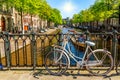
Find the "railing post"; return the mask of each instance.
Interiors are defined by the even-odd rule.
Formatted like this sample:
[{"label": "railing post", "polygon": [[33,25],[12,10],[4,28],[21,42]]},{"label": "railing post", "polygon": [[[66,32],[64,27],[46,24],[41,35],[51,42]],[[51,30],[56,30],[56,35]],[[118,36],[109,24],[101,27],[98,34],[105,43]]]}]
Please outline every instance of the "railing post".
[{"label": "railing post", "polygon": [[61,44],[62,38],[64,34],[60,32],[56,35],[58,35],[58,39],[57,44],[60,45]]},{"label": "railing post", "polygon": [[5,51],[7,62],[7,68],[10,69],[10,60],[11,62],[10,58],[10,54],[11,50],[10,52],[10,46],[9,33],[8,32],[4,32],[3,34],[4,38],[4,45]]},{"label": "railing post", "polygon": [[89,36],[90,33],[87,29],[85,33],[86,35],[86,40],[90,40],[90,34]]},{"label": "railing post", "polygon": [[36,49],[37,51],[36,46],[35,33],[33,31],[32,33],[31,45],[31,49],[33,57],[33,68],[35,71],[37,58],[36,55]]},{"label": "railing post", "polygon": [[117,33],[119,33],[115,30],[113,30],[113,39],[112,42],[113,42],[112,46],[113,44],[112,51],[113,55],[112,53],[113,59],[113,63],[115,67],[116,61],[116,57],[117,53],[116,55],[117,49],[117,41],[118,43],[117,37]]}]

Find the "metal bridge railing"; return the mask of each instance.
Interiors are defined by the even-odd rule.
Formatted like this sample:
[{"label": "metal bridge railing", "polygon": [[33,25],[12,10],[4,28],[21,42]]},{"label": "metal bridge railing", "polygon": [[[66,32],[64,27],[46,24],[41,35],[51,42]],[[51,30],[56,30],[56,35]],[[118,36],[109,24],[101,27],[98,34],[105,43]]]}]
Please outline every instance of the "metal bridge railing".
[{"label": "metal bridge railing", "polygon": [[[47,53],[51,50],[51,46],[54,44],[58,44],[62,41],[61,36],[66,35],[59,32],[54,33],[56,34],[39,34],[35,33],[25,34],[12,34],[6,33],[0,34],[0,64],[2,64],[4,68],[8,69],[12,69],[14,67],[16,70],[19,67],[29,67],[33,69],[37,69],[35,68],[38,67],[44,66],[44,60]],[[93,47],[94,49],[99,48],[106,48],[111,52],[114,59],[114,65],[120,56],[119,52],[120,52],[119,38],[120,34],[116,33],[117,32],[109,33],[87,33],[89,32],[82,34],[71,34],[73,37],[77,35],[84,35],[86,36],[86,40],[90,40],[95,42],[97,46]],[[80,47],[76,45],[75,45],[79,50],[80,48]],[[78,53],[76,53],[76,55],[81,55]],[[77,37],[76,40],[77,42]]]}]

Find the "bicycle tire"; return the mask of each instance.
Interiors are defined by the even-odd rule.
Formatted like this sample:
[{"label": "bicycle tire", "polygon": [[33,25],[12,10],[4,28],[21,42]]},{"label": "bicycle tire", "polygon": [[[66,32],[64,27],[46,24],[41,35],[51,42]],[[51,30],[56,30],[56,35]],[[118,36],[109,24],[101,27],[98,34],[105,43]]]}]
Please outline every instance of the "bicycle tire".
[{"label": "bicycle tire", "polygon": [[[92,51],[88,56],[86,62],[86,66],[87,64],[86,68],[91,74],[96,75],[107,75],[111,70],[112,68],[113,70],[113,59],[109,51],[107,51],[103,49],[99,49]],[[98,60],[98,62],[96,59],[97,56]],[[95,55],[93,55],[94,52]],[[92,67],[91,65],[92,63]],[[95,56],[96,54],[96,57]],[[93,61],[95,62],[92,62]]]},{"label": "bicycle tire", "polygon": [[[48,74],[55,75],[61,75],[62,74],[67,70],[68,66],[68,58],[67,57],[62,50],[52,50],[54,51],[50,51],[46,56],[45,61],[45,66],[46,70],[50,73]],[[58,62],[55,62],[56,61]]]},{"label": "bicycle tire", "polygon": [[116,66],[116,73],[119,74],[120,74],[120,60]]}]

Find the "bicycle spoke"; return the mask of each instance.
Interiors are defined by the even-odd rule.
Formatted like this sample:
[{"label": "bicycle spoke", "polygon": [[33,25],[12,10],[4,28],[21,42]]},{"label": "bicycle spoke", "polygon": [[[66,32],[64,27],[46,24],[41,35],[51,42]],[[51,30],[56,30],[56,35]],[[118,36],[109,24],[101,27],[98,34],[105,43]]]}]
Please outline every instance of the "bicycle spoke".
[{"label": "bicycle spoke", "polygon": [[101,59],[102,62],[105,60],[108,54],[104,54],[104,55]]},{"label": "bicycle spoke", "polygon": [[[95,75],[104,75],[110,72],[113,66],[113,60],[111,55],[108,55],[110,54],[105,52],[107,51],[101,50],[97,50],[94,52],[94,56],[93,53],[89,54],[88,58],[86,62],[86,63],[90,65],[86,66],[87,70],[91,73]],[[91,63],[88,62],[91,61]],[[93,61],[95,62],[92,62]]]},{"label": "bicycle spoke", "polygon": [[[50,54],[49,52],[45,59],[45,67],[48,72],[53,75],[59,75],[66,71],[66,70],[68,66],[68,60],[66,56],[65,54],[64,56],[63,52],[61,56],[61,51],[57,50],[53,50],[55,51],[51,51]],[[54,53],[55,53],[55,54],[54,55]],[[51,65],[50,66],[50,64],[51,64]]]}]

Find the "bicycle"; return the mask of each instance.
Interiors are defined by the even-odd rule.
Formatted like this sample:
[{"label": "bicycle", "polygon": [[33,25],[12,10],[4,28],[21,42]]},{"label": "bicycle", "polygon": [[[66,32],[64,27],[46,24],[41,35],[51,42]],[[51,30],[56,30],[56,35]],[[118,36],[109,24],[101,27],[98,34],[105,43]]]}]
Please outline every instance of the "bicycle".
[{"label": "bicycle", "polygon": [[[63,36],[63,42],[61,46],[57,45],[55,45],[53,46],[53,50],[52,50],[46,55],[45,62],[45,66],[46,70],[50,73],[48,74],[56,75],[60,75],[64,73],[70,66],[70,58],[71,58],[77,63],[79,70],[84,68],[85,66],[86,68],[89,72],[90,73],[94,75],[105,75],[109,73],[113,67],[113,59],[110,52],[106,49],[100,49],[92,50],[91,46],[95,46],[95,43],[90,41],[85,41],[86,45],[86,47],[84,55],[82,58],[74,55],[70,49],[70,47],[69,42],[68,44],[70,38],[70,34],[69,33]],[[67,50],[66,48],[67,46]]]}]

